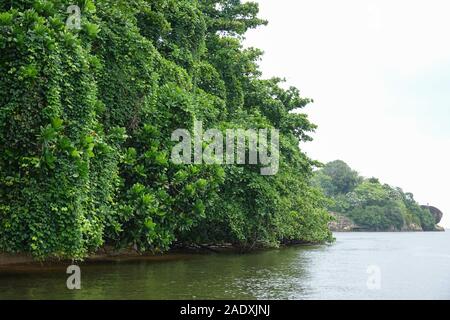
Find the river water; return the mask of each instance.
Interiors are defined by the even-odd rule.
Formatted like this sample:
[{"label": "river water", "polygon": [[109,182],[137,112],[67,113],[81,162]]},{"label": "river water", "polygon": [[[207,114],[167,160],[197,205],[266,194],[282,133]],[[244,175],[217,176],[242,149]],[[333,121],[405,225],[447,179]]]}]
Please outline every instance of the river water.
[{"label": "river water", "polygon": [[143,260],[88,264],[81,264],[81,290],[67,290],[65,267],[53,267],[17,268],[13,270],[0,270],[0,299],[450,299],[450,231],[433,233],[335,233],[336,241],[333,245],[293,247],[247,254],[226,254],[180,255],[161,261]]}]

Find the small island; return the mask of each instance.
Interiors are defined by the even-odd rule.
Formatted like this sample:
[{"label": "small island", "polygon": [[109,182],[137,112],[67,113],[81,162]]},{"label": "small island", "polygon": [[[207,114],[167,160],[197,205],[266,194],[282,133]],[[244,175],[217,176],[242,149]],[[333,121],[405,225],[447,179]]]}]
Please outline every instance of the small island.
[{"label": "small island", "polygon": [[329,224],[330,230],[339,232],[354,231],[443,231],[445,230],[437,224],[442,220],[443,213],[435,207],[427,205],[419,205],[414,198],[413,193],[405,192],[400,188],[381,183],[376,177],[367,179],[360,176],[356,171],[351,169],[346,163],[340,160],[336,160],[327,164],[315,173],[313,183],[316,187],[320,188],[329,199],[328,209],[334,220]]}]

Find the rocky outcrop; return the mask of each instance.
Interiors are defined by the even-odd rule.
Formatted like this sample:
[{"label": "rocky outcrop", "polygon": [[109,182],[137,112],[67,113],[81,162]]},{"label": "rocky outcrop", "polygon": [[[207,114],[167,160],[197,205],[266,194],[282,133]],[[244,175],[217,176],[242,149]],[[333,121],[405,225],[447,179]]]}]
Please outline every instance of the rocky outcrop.
[{"label": "rocky outcrop", "polygon": [[433,206],[425,205],[420,206],[424,209],[429,210],[435,221],[435,230],[433,231],[445,231],[445,229],[437,224],[442,220],[443,216],[443,212],[437,208]]},{"label": "rocky outcrop", "polygon": [[418,232],[423,231],[422,227],[420,225],[413,223],[411,223],[403,226],[401,231],[409,232],[414,231]]},{"label": "rocky outcrop", "polygon": [[428,209],[433,217],[434,217],[435,221],[436,225],[437,224],[442,220],[443,214],[438,208],[431,206],[425,205],[420,206],[424,209]]},{"label": "rocky outcrop", "polygon": [[340,214],[334,212],[330,212],[330,215],[335,219],[329,223],[329,229],[334,232],[346,232],[355,231],[360,229],[360,227],[353,223],[353,221],[346,217]]}]

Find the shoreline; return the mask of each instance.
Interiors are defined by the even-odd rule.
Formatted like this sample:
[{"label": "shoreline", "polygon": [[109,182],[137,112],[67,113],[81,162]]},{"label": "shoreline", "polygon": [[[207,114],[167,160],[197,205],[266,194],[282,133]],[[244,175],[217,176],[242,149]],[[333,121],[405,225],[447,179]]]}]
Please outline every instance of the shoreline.
[{"label": "shoreline", "polygon": [[[29,254],[18,254],[4,253],[0,252],[0,272],[15,272],[35,270],[40,271],[43,269],[60,269],[71,264],[95,264],[136,261],[149,261],[160,262],[191,258],[197,255],[216,254],[239,254],[254,253],[259,251],[270,250],[270,248],[257,248],[250,250],[244,250],[229,244],[223,245],[197,245],[181,247],[175,247],[163,253],[157,253],[149,252],[141,253],[131,249],[124,249],[118,250],[105,247],[100,249],[95,253],[82,260],[74,261],[76,260],[52,258],[42,261],[36,260]],[[333,233],[423,233],[444,232],[446,231],[443,227],[442,230],[428,231],[409,230],[389,231],[348,230],[332,230]],[[322,244],[310,243],[301,243],[294,242],[282,244],[279,248],[285,248],[297,246],[307,247]]]},{"label": "shoreline", "polygon": [[[197,255],[216,254],[240,254],[251,253],[271,249],[257,248],[247,250],[228,244],[226,245],[198,245],[179,247],[175,247],[163,253],[149,252],[142,253],[132,249],[122,249],[118,250],[105,247],[90,255],[82,260],[76,260],[52,258],[42,261],[36,260],[29,254],[18,254],[4,253],[0,252],[0,272],[5,270],[10,271],[15,269],[45,267],[57,267],[66,266],[69,264],[86,264],[109,263],[129,261],[153,261],[158,262],[175,260],[189,258]],[[294,243],[280,246],[279,248],[297,246],[308,246],[317,244],[297,243]]]}]

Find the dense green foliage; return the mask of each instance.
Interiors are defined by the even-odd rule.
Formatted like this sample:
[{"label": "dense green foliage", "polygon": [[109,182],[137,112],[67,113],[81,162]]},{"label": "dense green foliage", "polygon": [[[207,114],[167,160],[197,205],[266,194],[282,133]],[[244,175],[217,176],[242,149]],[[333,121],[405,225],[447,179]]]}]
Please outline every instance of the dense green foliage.
[{"label": "dense green foliage", "polygon": [[[0,250],[11,252],[28,252],[39,258],[51,256],[81,258],[105,244],[121,247],[134,247],[139,250],[166,250],[176,242],[230,242],[245,248],[257,246],[275,246],[287,240],[322,242],[331,238],[327,225],[329,220],[324,197],[309,184],[313,162],[298,149],[299,142],[311,140],[307,134],[315,128],[304,114],[291,112],[309,103],[295,88],[283,89],[279,79],[262,80],[258,69],[259,49],[243,49],[241,42],[245,31],[266,23],[257,17],[258,5],[237,0],[76,0],[34,0],[0,1]],[[280,132],[280,170],[276,176],[261,176],[257,166],[175,165],[169,159],[172,147],[171,132],[178,128],[191,129],[196,118],[209,128],[278,128]],[[67,7],[73,4],[81,6],[81,30],[66,28]]]},{"label": "dense green foliage", "polygon": [[358,225],[369,230],[383,231],[388,230],[405,230],[417,227],[427,231],[435,230],[435,221],[429,211],[420,207],[411,193],[405,193],[399,188],[394,188],[386,184],[381,184],[377,178],[365,179],[359,176],[357,172],[353,170],[343,161],[337,160],[327,164],[321,169],[315,172],[313,180],[313,184],[321,188],[325,194],[332,198],[332,203],[329,207],[329,210],[346,215]]}]

